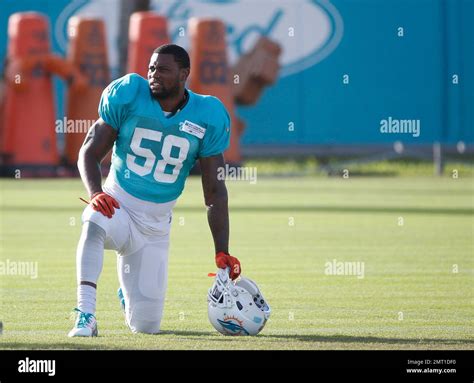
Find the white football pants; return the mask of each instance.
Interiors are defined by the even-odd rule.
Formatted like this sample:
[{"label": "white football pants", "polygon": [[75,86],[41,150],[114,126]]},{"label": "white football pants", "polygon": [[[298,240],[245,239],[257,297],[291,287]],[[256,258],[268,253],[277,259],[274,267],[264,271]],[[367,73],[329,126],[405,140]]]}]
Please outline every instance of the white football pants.
[{"label": "white football pants", "polygon": [[[103,249],[114,249],[117,254],[117,266],[118,276],[125,300],[126,320],[131,330],[137,333],[159,333],[166,292],[169,242],[169,234],[171,223],[171,207],[175,204],[155,204],[158,208],[145,214],[143,220],[148,224],[144,225],[137,218],[137,209],[143,206],[134,206],[138,200],[130,199],[128,194],[108,192],[118,200],[120,207],[110,219],[88,206],[82,215],[83,229],[77,256],[78,276],[78,282],[82,281],[97,282],[101,269],[85,267],[84,261],[93,257],[94,261],[98,259],[103,260]],[[153,220],[153,226],[150,225],[150,216]],[[102,253],[96,254],[98,248]],[[97,242],[101,242],[102,246],[98,246]]]}]

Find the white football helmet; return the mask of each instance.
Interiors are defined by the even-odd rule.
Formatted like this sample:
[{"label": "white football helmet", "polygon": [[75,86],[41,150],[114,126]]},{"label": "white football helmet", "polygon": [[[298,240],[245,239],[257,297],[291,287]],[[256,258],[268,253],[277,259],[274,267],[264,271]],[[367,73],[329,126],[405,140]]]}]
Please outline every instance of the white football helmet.
[{"label": "white football helmet", "polygon": [[219,269],[213,285],[208,292],[208,316],[211,323],[217,331],[225,335],[257,335],[264,327],[270,315],[271,310],[255,282],[247,278],[241,276],[234,282],[229,277],[228,270]]}]

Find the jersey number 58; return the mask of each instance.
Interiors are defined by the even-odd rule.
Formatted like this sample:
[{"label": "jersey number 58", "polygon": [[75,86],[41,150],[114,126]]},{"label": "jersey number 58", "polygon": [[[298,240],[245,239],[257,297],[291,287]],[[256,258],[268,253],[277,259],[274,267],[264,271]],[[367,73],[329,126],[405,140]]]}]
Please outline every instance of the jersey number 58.
[{"label": "jersey number 58", "polygon": [[[132,138],[130,147],[132,152],[137,155],[127,154],[126,163],[128,168],[140,176],[145,176],[151,173],[156,163],[155,170],[153,176],[156,181],[166,183],[174,183],[177,178],[189,151],[189,141],[181,137],[173,135],[168,135],[164,138],[161,153],[162,159],[156,162],[156,158],[151,149],[145,148],[140,146],[143,139],[160,142],[163,136],[162,132],[136,127]],[[178,157],[171,157],[171,151],[173,147],[179,148],[179,153]],[[145,157],[145,162],[143,166],[136,163],[136,156]],[[173,170],[171,174],[165,173],[166,165],[173,165]]]}]

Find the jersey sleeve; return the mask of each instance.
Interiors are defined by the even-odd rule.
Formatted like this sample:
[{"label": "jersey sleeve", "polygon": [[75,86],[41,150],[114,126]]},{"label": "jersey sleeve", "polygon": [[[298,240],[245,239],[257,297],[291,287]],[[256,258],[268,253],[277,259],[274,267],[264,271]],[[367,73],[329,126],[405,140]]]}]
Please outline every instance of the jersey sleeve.
[{"label": "jersey sleeve", "polygon": [[208,157],[220,154],[228,148],[230,140],[230,118],[226,109],[220,100],[215,97],[209,97],[209,112],[211,116],[211,119],[206,132],[204,136],[202,145],[199,153],[199,157]]},{"label": "jersey sleeve", "polygon": [[144,80],[139,75],[132,73],[115,80],[106,87],[103,92],[99,103],[98,112],[99,116],[109,125],[116,130],[119,130],[121,126],[126,119],[129,110],[136,97],[140,84],[140,80]]}]

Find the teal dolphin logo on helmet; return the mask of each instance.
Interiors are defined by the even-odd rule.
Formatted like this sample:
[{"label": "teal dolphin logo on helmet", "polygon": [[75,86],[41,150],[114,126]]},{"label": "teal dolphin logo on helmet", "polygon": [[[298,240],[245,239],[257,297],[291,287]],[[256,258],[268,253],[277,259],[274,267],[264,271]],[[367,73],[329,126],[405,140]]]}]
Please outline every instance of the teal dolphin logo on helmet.
[{"label": "teal dolphin logo on helmet", "polygon": [[229,332],[234,335],[237,335],[243,332],[246,334],[244,335],[249,335],[249,332],[243,327],[240,324],[233,322],[233,320],[237,322],[239,321],[235,318],[226,318],[224,321],[219,319],[217,320],[222,327]]}]

